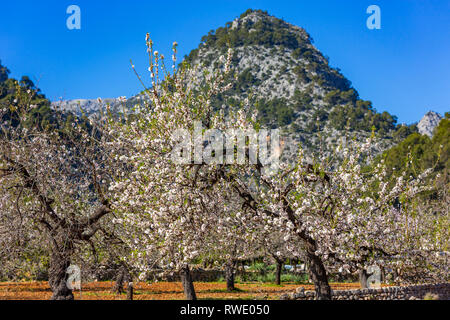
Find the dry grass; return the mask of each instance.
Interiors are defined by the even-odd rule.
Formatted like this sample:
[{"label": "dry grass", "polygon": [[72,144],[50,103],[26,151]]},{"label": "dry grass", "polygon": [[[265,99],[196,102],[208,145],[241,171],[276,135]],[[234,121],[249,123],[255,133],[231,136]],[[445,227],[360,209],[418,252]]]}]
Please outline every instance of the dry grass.
[{"label": "dry grass", "polygon": [[[269,284],[255,283],[242,283],[236,284],[237,291],[231,292],[226,292],[226,287],[225,283],[217,282],[196,282],[194,284],[198,299],[277,299],[281,293],[294,291],[297,287],[302,286],[307,290],[313,290],[313,285],[284,284],[277,286]],[[51,296],[51,292],[47,282],[4,282],[0,284],[0,300],[48,300]],[[181,282],[158,282],[156,283],[139,283],[135,285],[134,300],[177,300],[184,299]],[[126,294],[119,295],[112,293],[113,282],[92,282],[83,284],[81,295],[81,300],[125,300]],[[334,283],[330,285],[334,290],[353,289],[359,288],[359,283]],[[80,291],[73,292],[76,300],[80,299]]]}]

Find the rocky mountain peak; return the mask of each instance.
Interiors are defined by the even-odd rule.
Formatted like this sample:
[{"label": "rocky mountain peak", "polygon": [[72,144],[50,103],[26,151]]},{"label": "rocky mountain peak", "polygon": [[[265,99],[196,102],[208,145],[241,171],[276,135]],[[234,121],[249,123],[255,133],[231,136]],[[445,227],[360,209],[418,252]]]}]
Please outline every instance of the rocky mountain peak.
[{"label": "rocky mountain peak", "polygon": [[273,17],[268,15],[268,13],[264,11],[258,10],[253,10],[249,9],[238,18],[234,20],[231,29],[236,29],[239,25],[252,24],[262,20],[269,20],[276,19]]},{"label": "rocky mountain peak", "polygon": [[434,129],[438,126],[443,117],[438,113],[433,111],[428,111],[420,121],[417,126],[418,130],[420,134],[429,135],[427,136],[432,137]]}]

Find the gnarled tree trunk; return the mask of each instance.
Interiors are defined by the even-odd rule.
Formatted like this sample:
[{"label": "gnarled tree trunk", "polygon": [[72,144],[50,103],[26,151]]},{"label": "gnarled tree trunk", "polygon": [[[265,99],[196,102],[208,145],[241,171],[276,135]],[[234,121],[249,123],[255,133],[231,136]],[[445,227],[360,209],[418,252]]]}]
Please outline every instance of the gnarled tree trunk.
[{"label": "gnarled tree trunk", "polygon": [[68,253],[64,252],[53,252],[51,255],[49,273],[49,284],[53,294],[50,299],[53,300],[74,300],[72,290],[67,287],[68,274],[67,270],[70,265],[70,257]]},{"label": "gnarled tree trunk", "polygon": [[[298,234],[299,238],[305,243],[306,247],[306,259],[309,266],[309,274],[312,281],[315,287],[316,299],[319,300],[331,300],[331,288],[328,282],[328,276],[323,262],[320,257],[316,255],[317,246],[316,241],[303,231],[300,231]],[[299,223],[294,216],[294,211],[285,197],[283,202],[290,221],[296,226],[299,227]]]},{"label": "gnarled tree trunk", "polygon": [[197,300],[192,278],[189,267],[190,266],[187,265],[183,266],[180,272],[181,279],[185,296],[186,300]]},{"label": "gnarled tree trunk", "polygon": [[235,262],[233,261],[229,261],[225,266],[225,276],[227,288],[227,291],[231,291],[235,290],[234,280],[235,278]]},{"label": "gnarled tree trunk", "polygon": [[131,277],[127,268],[124,264],[119,269],[117,275],[115,284],[113,288],[113,292],[119,294],[123,294],[121,293],[125,292],[124,287],[124,283],[127,282],[131,282]]},{"label": "gnarled tree trunk", "polygon": [[331,289],[328,282],[328,278],[325,267],[321,259],[310,249],[308,249],[306,255],[309,267],[309,271],[310,277],[315,287],[316,299],[319,300],[331,300]]}]

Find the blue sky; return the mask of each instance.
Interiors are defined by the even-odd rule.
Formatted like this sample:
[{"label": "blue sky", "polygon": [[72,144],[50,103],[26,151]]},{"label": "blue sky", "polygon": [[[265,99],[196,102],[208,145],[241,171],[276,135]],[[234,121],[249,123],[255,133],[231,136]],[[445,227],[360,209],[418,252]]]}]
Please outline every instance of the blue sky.
[{"label": "blue sky", "polygon": [[[66,0],[50,1],[24,0],[20,1],[2,1],[0,8],[0,59],[12,72],[13,78],[28,74],[51,100],[62,99],[132,96],[141,89],[130,67],[130,58],[141,73],[145,74],[147,60],[145,50],[145,33],[149,32],[156,43],[157,49],[169,56],[172,41],[179,42],[180,58],[197,46],[202,36],[238,16],[248,8],[268,10],[270,14],[305,28],[315,40],[315,44],[330,60],[331,65],[340,68],[345,76],[351,80],[363,99],[371,100],[378,111],[386,110],[399,117],[399,122],[411,123],[417,121],[430,109],[443,114],[450,109],[450,0],[389,0],[383,1],[367,0],[251,1],[247,0],[233,1],[156,1],[132,0],[122,1]],[[68,30],[66,26],[66,9],[71,3],[81,7],[81,30]],[[366,7],[376,3],[381,9],[381,30],[370,30],[366,28]]]}]

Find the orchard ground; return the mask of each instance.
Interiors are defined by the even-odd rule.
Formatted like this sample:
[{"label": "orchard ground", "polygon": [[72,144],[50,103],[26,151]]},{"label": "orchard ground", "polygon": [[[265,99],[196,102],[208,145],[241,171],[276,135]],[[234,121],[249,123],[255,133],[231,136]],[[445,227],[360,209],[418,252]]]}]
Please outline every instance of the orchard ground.
[{"label": "orchard ground", "polygon": [[[237,290],[230,292],[226,292],[226,284],[223,282],[195,282],[194,284],[198,299],[226,299],[235,300],[239,299],[250,300],[278,299],[281,294],[295,291],[295,289],[301,286],[308,290],[313,290],[313,285],[305,284],[284,283],[280,286],[268,283],[258,283],[252,282],[235,284]],[[47,282],[0,282],[0,300],[47,300],[53,295]],[[184,295],[182,286],[180,282],[167,282],[145,283],[142,282],[135,285],[134,296],[134,300],[180,300],[184,299]],[[126,294],[118,294],[112,293],[114,282],[107,281],[103,282],[92,282],[83,284],[81,295],[81,300],[126,300]],[[356,289],[360,288],[360,283],[331,283],[332,290],[337,290]],[[74,291],[75,300],[80,300],[80,291]]]}]

